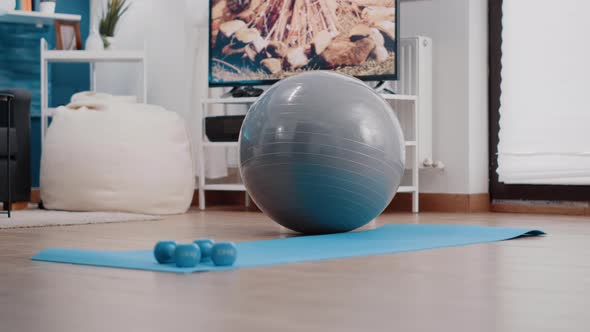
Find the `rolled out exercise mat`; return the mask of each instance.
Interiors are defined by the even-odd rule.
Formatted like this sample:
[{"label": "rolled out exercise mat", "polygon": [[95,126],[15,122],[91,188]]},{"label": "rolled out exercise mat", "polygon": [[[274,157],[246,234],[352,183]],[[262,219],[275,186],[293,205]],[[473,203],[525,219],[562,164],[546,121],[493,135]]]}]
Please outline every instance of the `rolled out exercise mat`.
[{"label": "rolled out exercise mat", "polygon": [[478,226],[400,224],[402,225],[387,225],[371,230],[324,235],[302,236],[288,238],[237,243],[237,260],[233,266],[225,267],[218,267],[209,262],[203,262],[193,268],[179,268],[172,264],[157,264],[152,250],[130,251],[108,251],[54,248],[44,250],[33,256],[32,260],[86,265],[165,272],[186,273],[222,270],[310,261],[395,253],[507,240],[527,236],[536,236],[546,234],[539,230]]}]

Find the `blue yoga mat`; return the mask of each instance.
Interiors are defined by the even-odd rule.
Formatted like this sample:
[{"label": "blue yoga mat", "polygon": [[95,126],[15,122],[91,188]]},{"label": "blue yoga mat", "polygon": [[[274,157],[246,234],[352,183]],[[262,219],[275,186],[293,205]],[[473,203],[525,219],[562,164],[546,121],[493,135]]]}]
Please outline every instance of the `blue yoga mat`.
[{"label": "blue yoga mat", "polygon": [[104,251],[54,248],[44,250],[32,257],[33,260],[98,266],[166,272],[185,273],[222,270],[309,261],[395,253],[506,240],[524,236],[534,236],[546,234],[539,230],[476,226],[441,225],[387,225],[371,230],[325,235],[294,237],[290,238],[237,243],[238,257],[234,267],[216,267],[210,262],[204,262],[193,268],[178,268],[172,264],[158,264],[153,257],[152,250],[130,251]]}]

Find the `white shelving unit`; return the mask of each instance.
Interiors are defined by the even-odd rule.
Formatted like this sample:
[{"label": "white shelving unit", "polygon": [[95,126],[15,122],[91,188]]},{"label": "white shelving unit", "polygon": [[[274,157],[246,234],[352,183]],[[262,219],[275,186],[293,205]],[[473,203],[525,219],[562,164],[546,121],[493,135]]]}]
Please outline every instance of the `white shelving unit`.
[{"label": "white shelving unit", "polygon": [[27,11],[19,11],[15,10],[9,11],[4,11],[0,9],[0,23],[34,24],[39,26],[44,25],[48,25],[53,24],[55,20],[62,21],[77,22],[81,20],[81,15],[64,14],[56,13],[51,14],[38,12],[34,11],[29,12]]},{"label": "white shelving unit", "polygon": [[48,63],[89,63],[90,65],[91,91],[96,91],[96,63],[137,63],[143,66],[139,76],[139,82],[141,82],[141,97],[139,101],[146,102],[147,96],[147,64],[144,52],[140,51],[117,50],[99,51],[65,50],[47,50],[47,43],[45,39],[41,39],[41,121],[42,141],[44,141],[46,128],[47,130],[48,122],[47,117],[51,115],[52,110],[48,105],[48,84],[49,80],[48,73]]},{"label": "white shelving unit", "polygon": [[[199,170],[198,179],[199,207],[202,211],[206,208],[205,203],[205,193],[207,190],[216,191],[245,191],[244,185],[240,183],[226,184],[207,184],[205,177],[205,159],[206,157],[205,148],[217,148],[238,147],[238,142],[210,142],[205,138],[204,122],[209,110],[209,105],[220,104],[242,104],[251,105],[258,99],[255,97],[236,98],[228,97],[226,98],[210,98],[202,100],[202,107],[198,110],[197,119],[201,126],[201,134],[198,138],[198,154]],[[414,140],[409,140],[405,142],[406,148],[415,149],[411,163],[412,180],[410,186],[400,186],[397,192],[412,193],[412,212],[419,213],[419,173],[418,150],[419,146],[418,137],[418,111],[418,100],[417,96],[407,95],[381,94],[383,98],[389,101],[398,101],[411,103],[414,107],[408,108],[414,112],[414,125],[413,132]],[[246,202],[248,205],[249,201],[247,198]]]},{"label": "white shelving unit", "polygon": [[115,62],[134,62],[143,61],[144,55],[143,51],[118,51],[114,50],[110,51],[80,51],[48,50],[45,53],[45,59],[50,62],[84,63]]}]

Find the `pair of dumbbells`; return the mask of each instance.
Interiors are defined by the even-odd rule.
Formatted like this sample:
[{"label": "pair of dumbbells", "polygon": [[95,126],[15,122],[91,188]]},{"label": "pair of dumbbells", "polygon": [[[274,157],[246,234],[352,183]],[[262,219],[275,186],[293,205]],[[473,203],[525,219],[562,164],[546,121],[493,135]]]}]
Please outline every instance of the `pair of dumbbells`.
[{"label": "pair of dumbbells", "polygon": [[186,268],[194,267],[203,262],[210,260],[217,266],[229,266],[233,265],[237,257],[237,249],[234,243],[230,242],[222,242],[216,243],[210,239],[200,239],[188,244],[177,244],[176,241],[161,241],[156,244],[154,248],[154,255],[159,264],[168,264],[175,263],[177,267]]}]

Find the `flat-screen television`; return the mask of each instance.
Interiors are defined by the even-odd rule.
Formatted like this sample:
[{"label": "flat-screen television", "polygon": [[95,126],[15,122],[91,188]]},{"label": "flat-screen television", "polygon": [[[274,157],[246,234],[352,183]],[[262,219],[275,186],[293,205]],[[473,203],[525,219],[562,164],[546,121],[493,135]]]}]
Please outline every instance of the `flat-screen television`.
[{"label": "flat-screen television", "polygon": [[397,80],[397,56],[399,29],[399,0],[210,0],[209,59],[209,86],[265,85],[271,84],[281,79],[300,72],[314,70],[330,70],[345,73],[367,81]]}]

